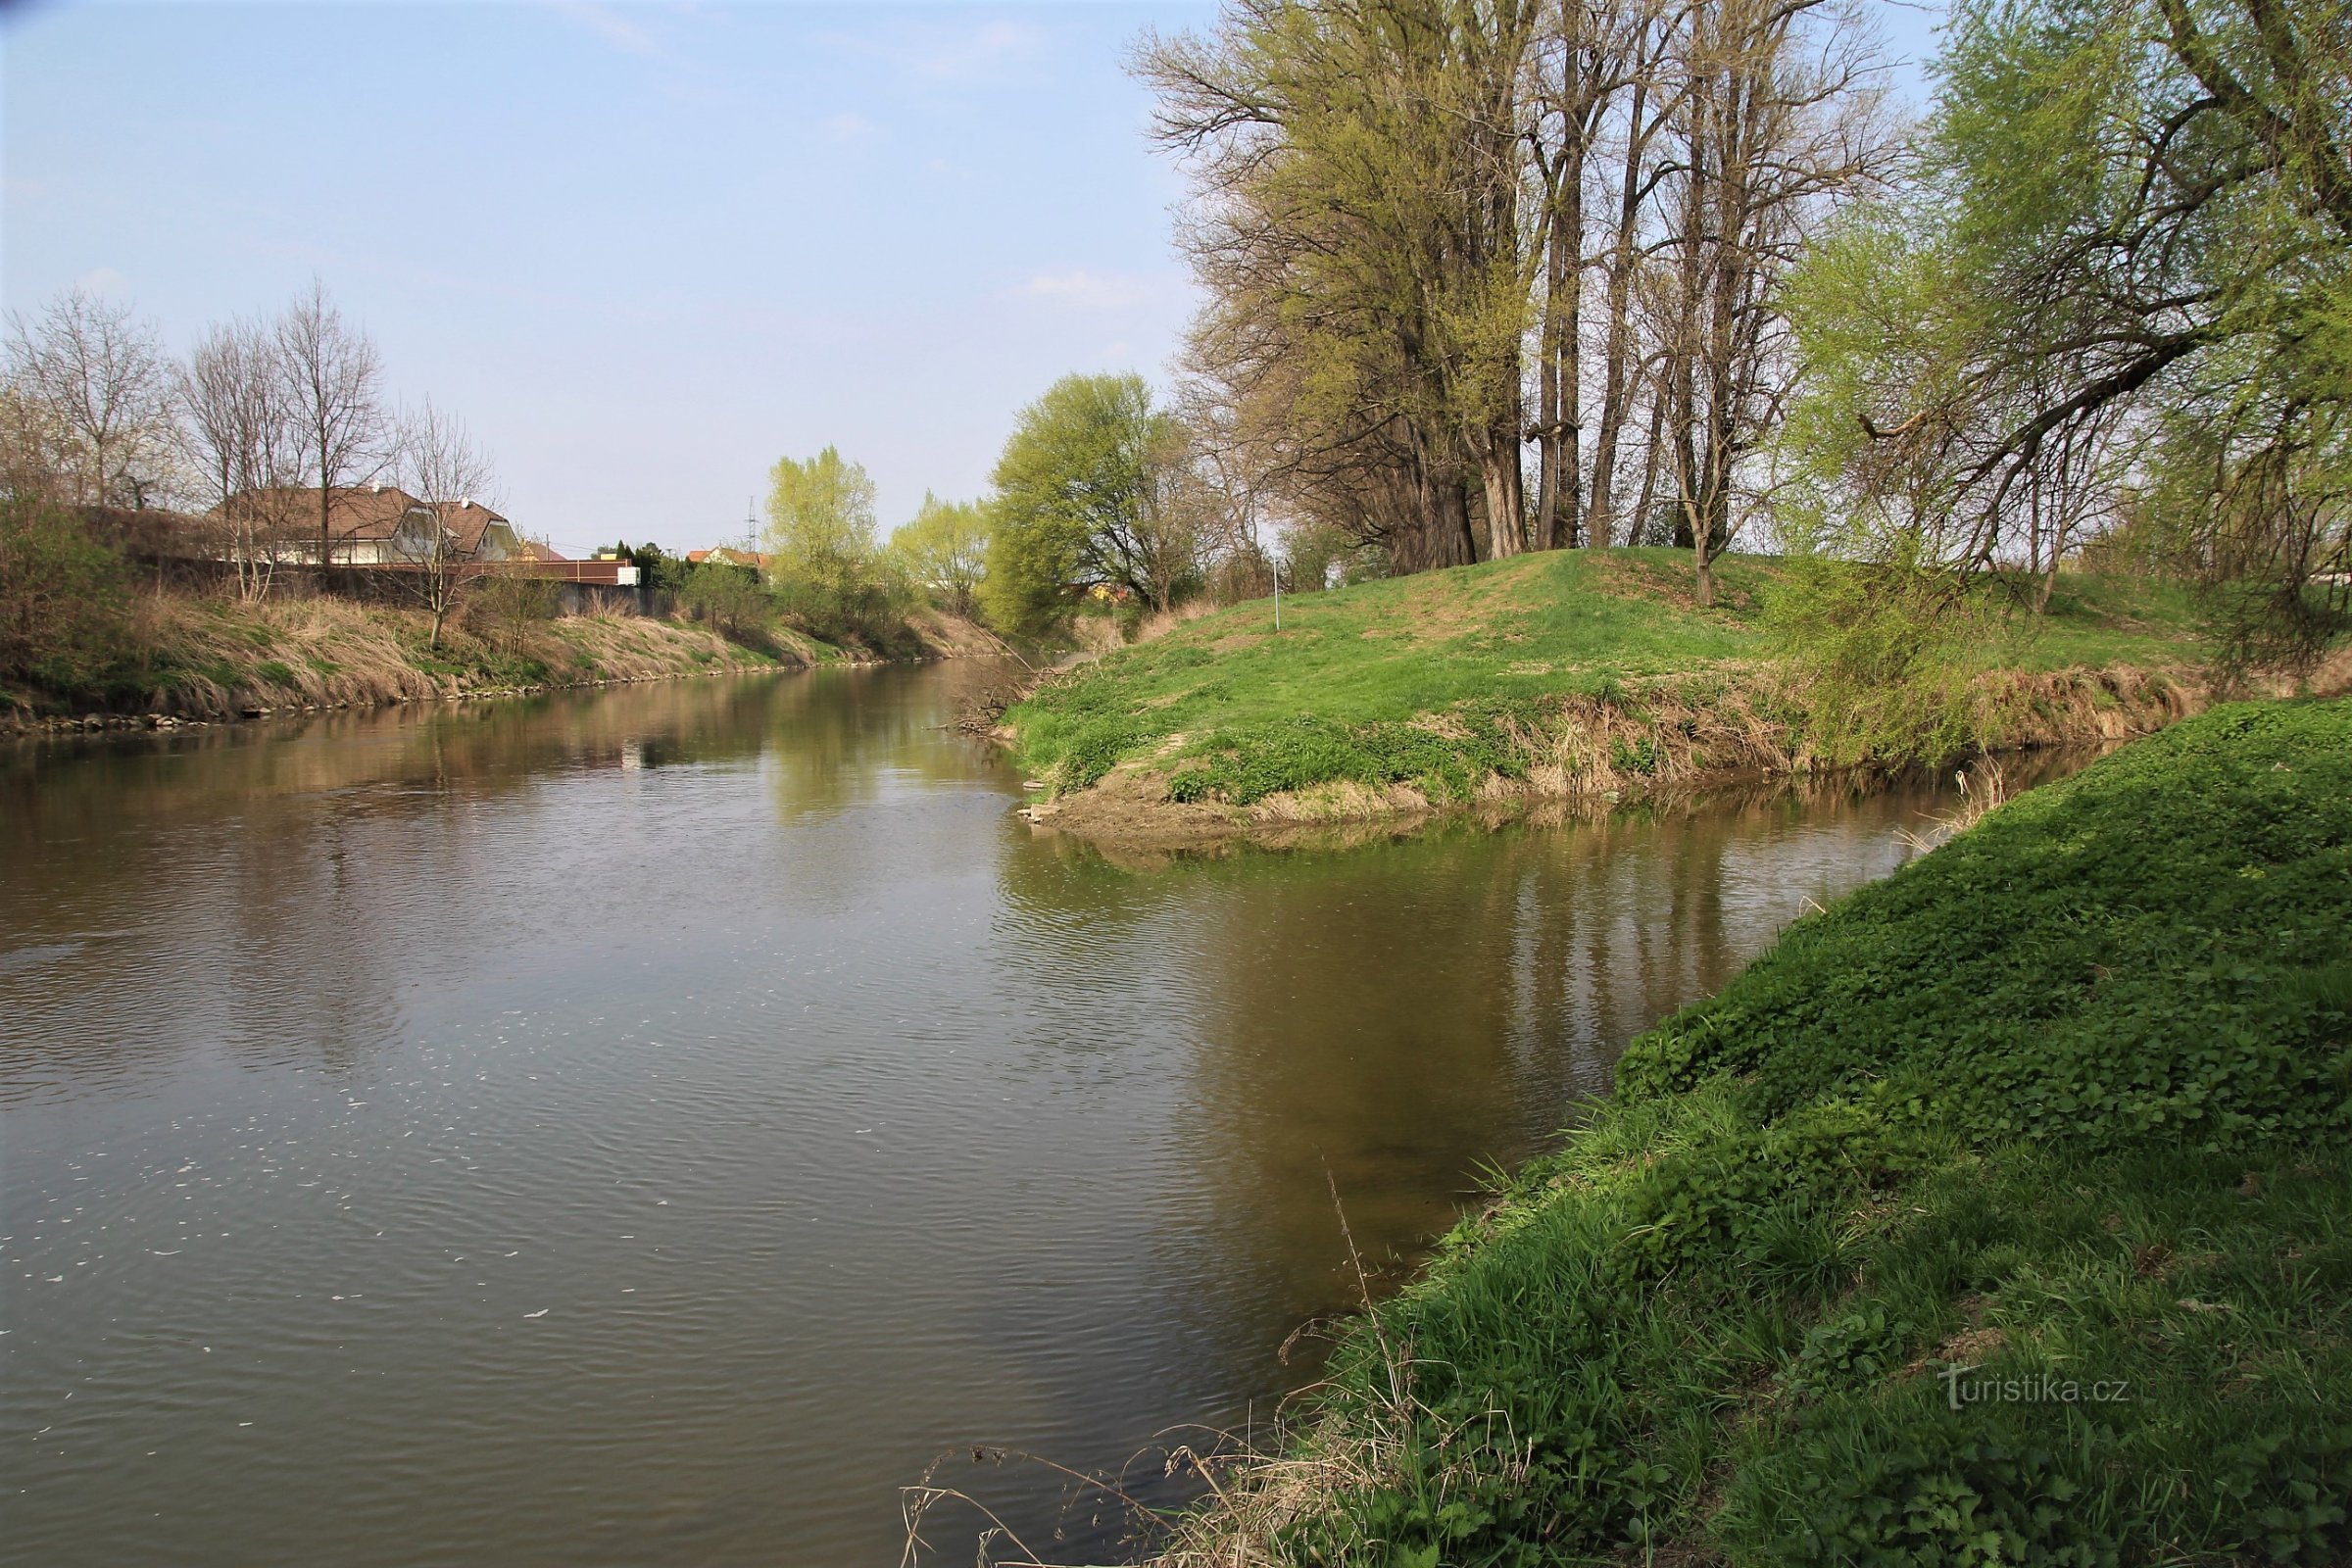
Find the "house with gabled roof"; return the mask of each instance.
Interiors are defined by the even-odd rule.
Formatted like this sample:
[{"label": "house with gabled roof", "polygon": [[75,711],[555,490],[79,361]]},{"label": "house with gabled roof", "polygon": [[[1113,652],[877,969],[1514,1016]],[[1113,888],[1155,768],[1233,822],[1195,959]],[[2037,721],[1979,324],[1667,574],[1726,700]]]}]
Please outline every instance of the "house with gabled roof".
[{"label": "house with gabled roof", "polygon": [[[436,504],[421,501],[394,485],[338,487],[329,493],[324,534],[328,564],[358,566],[401,565],[434,558],[434,529],[441,530],[444,549],[456,559],[488,563],[533,559],[543,553],[524,543],[505,516],[473,499]],[[272,558],[285,563],[317,563],[320,554],[319,489],[284,487],[243,493],[206,515],[223,534],[230,519],[267,518]]]}]

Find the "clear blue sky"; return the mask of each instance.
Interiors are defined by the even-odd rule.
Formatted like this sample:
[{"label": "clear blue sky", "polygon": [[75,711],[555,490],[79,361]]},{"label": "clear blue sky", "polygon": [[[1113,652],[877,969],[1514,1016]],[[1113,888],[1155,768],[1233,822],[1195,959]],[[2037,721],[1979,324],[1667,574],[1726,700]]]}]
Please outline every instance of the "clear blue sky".
[{"label": "clear blue sky", "polygon": [[[129,5],[23,0],[0,13],[0,304],[22,311],[77,282],[134,302],[178,350],[211,318],[275,311],[316,273],[383,350],[394,391],[462,413],[497,458],[508,514],[571,552],[620,536],[683,549],[735,537],[773,459],[836,445],[875,474],[885,528],[909,516],[924,491],[977,495],[1016,409],[1069,369],[1137,369],[1160,380],[1192,304],[1169,235],[1180,177],[1143,139],[1150,100],[1120,68],[1141,29],[1207,25],[1213,5]],[[1925,45],[1927,13],[1881,4],[1888,34],[1914,55]]]}]

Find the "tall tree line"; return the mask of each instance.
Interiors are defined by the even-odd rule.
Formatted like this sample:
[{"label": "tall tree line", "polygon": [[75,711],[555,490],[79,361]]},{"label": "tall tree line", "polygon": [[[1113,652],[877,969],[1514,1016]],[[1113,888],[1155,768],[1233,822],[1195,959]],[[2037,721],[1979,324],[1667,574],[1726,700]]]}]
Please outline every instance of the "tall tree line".
[{"label": "tall tree line", "polygon": [[1158,138],[1187,161],[1196,188],[1180,236],[1208,298],[1189,348],[1194,400],[1256,500],[1385,549],[1396,569],[1415,570],[1548,548],[1670,539],[1692,550],[1699,598],[1712,598],[1711,564],[1744,525],[1761,484],[1759,453],[1794,376],[1779,287],[1805,238],[1839,201],[1884,177],[1894,146],[1878,111],[1870,38],[1854,12],[1816,0],[1234,0],[1210,35],[1148,39],[1136,67],[1159,95]]}]

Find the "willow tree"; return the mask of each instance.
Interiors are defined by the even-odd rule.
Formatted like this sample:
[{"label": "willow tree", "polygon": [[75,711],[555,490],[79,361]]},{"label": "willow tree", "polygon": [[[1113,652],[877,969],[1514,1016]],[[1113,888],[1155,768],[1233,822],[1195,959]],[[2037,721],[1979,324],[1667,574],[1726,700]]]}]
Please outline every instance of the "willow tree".
[{"label": "willow tree", "polygon": [[1229,8],[1214,37],[1151,41],[1137,67],[1160,94],[1159,138],[1193,161],[1198,207],[1182,237],[1213,300],[1195,338],[1196,360],[1224,385],[1275,466],[1296,473],[1301,491],[1338,504],[1345,526],[1386,545],[1402,569],[1458,564],[1523,548],[1523,349],[1530,313],[1523,157],[1525,64],[1539,7],[1524,0],[1368,0],[1321,5],[1246,0]]},{"label": "willow tree", "polygon": [[[2308,667],[2352,618],[2352,12],[2342,0],[2287,6],[2265,0],[1970,0],[1953,18],[1934,121],[1900,210],[1839,237],[1814,264],[1799,316],[1812,370],[1804,422],[1821,435],[1820,482],[1829,490],[1879,507],[1895,495],[1910,533],[1957,542],[1960,559],[1981,565],[2064,549],[2038,522],[2107,510],[2149,532],[2169,558],[2208,584],[2228,663]],[[1873,293],[1892,274],[1936,278],[1915,319],[1875,318]]]},{"label": "willow tree", "polygon": [[989,508],[980,502],[944,502],[928,491],[914,516],[892,533],[889,548],[903,560],[915,582],[937,599],[941,607],[959,616],[970,617],[976,612],[978,589],[986,574],[990,527]]},{"label": "willow tree", "polygon": [[[1294,514],[1386,547],[1396,568],[1410,570],[1638,533],[1654,495],[1673,496],[1682,538],[1695,550],[1700,597],[1711,595],[1711,567],[1750,506],[1743,484],[1788,382],[1778,290],[1804,237],[1838,199],[1872,179],[1887,151],[1872,111],[1868,34],[1845,7],[1798,0],[1236,0],[1210,37],[1152,42],[1138,66],[1160,95],[1160,138],[1190,161],[1197,196],[1182,234],[1207,301],[1192,340],[1192,368],[1222,404],[1221,417]],[[1532,445],[1536,494],[1531,516],[1522,478]]]},{"label": "willow tree", "polygon": [[1098,587],[1122,590],[1164,611],[1197,565],[1190,511],[1175,504],[1177,476],[1186,458],[1182,426],[1172,414],[1158,406],[1140,375],[1075,374],[1064,377],[1019,414],[993,474],[992,535],[978,597],[992,623],[1008,635],[1039,636],[1067,614],[1072,592]]},{"label": "willow tree", "polygon": [[1813,35],[1804,29],[1812,6],[1793,0],[1694,0],[1673,34],[1667,58],[1678,89],[1665,127],[1673,148],[1660,190],[1673,215],[1661,245],[1665,263],[1656,313],[1662,367],[1658,381],[1678,513],[1677,539],[1693,552],[1697,601],[1713,604],[1713,565],[1741,526],[1741,493],[1752,460],[1779,421],[1792,380],[1781,285],[1832,203],[1877,179],[1891,155],[1868,82],[1875,67],[1870,42],[1832,12]]}]

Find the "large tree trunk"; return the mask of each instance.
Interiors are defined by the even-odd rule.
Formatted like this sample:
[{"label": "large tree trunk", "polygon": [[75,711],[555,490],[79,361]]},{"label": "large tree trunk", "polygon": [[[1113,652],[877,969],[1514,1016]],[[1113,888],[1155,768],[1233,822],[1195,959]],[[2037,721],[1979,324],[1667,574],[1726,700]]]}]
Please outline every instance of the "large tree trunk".
[{"label": "large tree trunk", "polygon": [[1391,533],[1389,544],[1392,565],[1398,573],[1408,573],[1471,564],[1477,559],[1462,463],[1446,438],[1434,439],[1416,424],[1410,427],[1413,503]]},{"label": "large tree trunk", "polygon": [[1489,527],[1491,553],[1494,559],[1504,559],[1522,553],[1523,482],[1515,430],[1490,431],[1483,445],[1480,465],[1482,488]]},{"label": "large tree trunk", "polygon": [[1556,408],[1546,416],[1544,436],[1549,465],[1558,476],[1551,514],[1544,519],[1541,548],[1574,547],[1584,543],[1581,458],[1581,353],[1585,152],[1585,123],[1581,112],[1569,124],[1571,143],[1563,157],[1558,213],[1548,248],[1547,264],[1554,331],[1548,354],[1556,385]]},{"label": "large tree trunk", "polygon": [[1643,455],[1642,474],[1635,512],[1625,539],[1628,545],[1639,544],[1644,535],[1656,499],[1657,480],[1663,464],[1663,438],[1668,400],[1664,383],[1665,368],[1662,363],[1650,377],[1650,410]]}]

